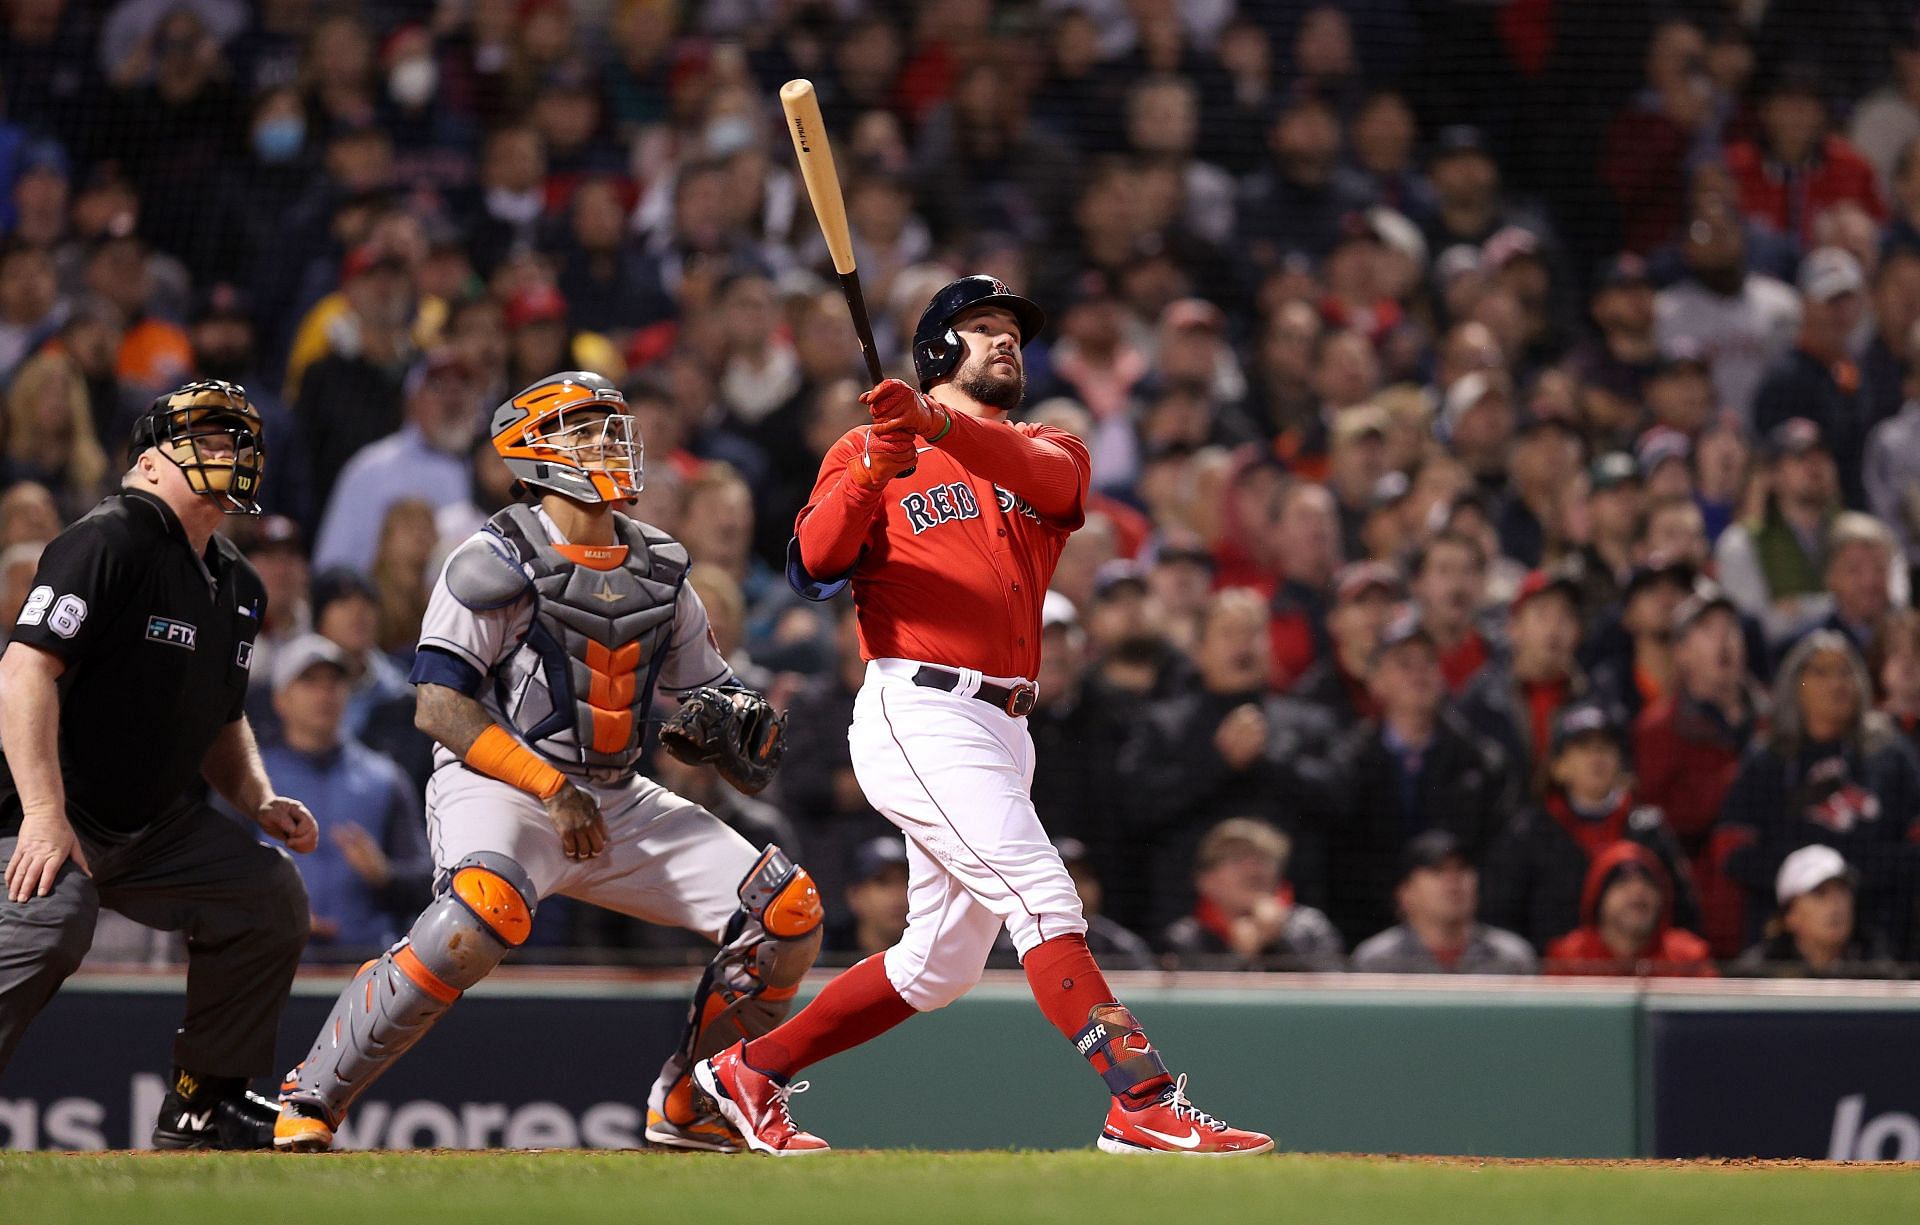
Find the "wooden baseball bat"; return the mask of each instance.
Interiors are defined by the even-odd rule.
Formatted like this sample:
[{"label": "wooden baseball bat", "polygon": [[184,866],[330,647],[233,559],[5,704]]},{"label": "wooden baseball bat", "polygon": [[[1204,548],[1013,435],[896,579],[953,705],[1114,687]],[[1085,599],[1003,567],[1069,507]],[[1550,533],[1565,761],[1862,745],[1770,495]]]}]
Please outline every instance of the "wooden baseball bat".
[{"label": "wooden baseball bat", "polygon": [[860,284],[845,205],[815,87],[808,79],[794,79],[782,86],[779,92],[796,155],[814,213],[822,229],[858,337],[871,383],[877,384],[884,378]]}]

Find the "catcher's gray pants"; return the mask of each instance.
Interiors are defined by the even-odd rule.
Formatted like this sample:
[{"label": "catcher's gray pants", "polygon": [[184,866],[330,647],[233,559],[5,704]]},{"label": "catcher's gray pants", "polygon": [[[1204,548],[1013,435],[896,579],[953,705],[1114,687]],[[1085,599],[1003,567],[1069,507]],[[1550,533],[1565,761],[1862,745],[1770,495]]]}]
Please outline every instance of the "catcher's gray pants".
[{"label": "catcher's gray pants", "polygon": [[[203,803],[187,806],[121,846],[85,846],[92,877],[68,861],[48,895],[15,904],[0,894],[0,1074],[32,1019],[88,953],[99,909],[105,907],[156,929],[185,932],[188,954],[186,1014],[173,1046],[172,1063],[205,1076],[253,1078],[273,1074],[278,1023],[309,929],[307,891],[287,854],[256,841],[249,830]],[[12,855],[17,837],[0,837],[0,865]]]},{"label": "catcher's gray pants", "polygon": [[427,834],[436,869],[444,873],[469,855],[488,851],[510,857],[529,875],[540,900],[559,893],[660,925],[690,930],[718,943],[740,905],[738,888],[760,854],[738,834],[704,809],[643,777],[630,774],[610,783],[569,776],[596,798],[607,827],[607,845],[600,855],[588,860],[569,860],[541,802],[527,793],[458,764],[443,764],[431,777],[426,795]]}]

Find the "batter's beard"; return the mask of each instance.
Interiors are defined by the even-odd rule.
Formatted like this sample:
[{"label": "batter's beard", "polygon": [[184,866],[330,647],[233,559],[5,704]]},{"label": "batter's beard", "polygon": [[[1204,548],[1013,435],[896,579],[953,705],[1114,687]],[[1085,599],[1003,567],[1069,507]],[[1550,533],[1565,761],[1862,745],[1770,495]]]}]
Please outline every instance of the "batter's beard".
[{"label": "batter's beard", "polygon": [[996,377],[991,372],[992,358],[985,361],[969,362],[954,379],[956,387],[978,403],[1007,412],[1017,409],[1024,399],[1025,387],[1024,369],[1016,368],[1016,377],[1010,381]]}]

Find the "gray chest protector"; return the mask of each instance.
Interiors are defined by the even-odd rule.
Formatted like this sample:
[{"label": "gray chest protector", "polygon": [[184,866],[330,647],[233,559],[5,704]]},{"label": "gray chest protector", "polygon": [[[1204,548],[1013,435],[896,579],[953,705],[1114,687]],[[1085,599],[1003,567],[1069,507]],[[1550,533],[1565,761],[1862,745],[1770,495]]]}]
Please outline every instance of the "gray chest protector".
[{"label": "gray chest protector", "polygon": [[[663,532],[621,515],[615,515],[616,534],[626,555],[610,568],[598,569],[559,553],[534,508],[516,504],[490,518],[486,532],[505,544],[521,575],[519,589],[501,599],[499,545],[479,537],[460,548],[449,562],[448,577],[457,598],[481,594],[455,571],[485,565],[494,581],[492,608],[532,594],[532,617],[522,643],[490,676],[498,712],[537,750],[555,761],[596,770],[627,770],[638,759],[654,685],[671,643],[678,598],[690,567],[685,549]],[[467,558],[461,555],[477,548],[492,556]]]}]

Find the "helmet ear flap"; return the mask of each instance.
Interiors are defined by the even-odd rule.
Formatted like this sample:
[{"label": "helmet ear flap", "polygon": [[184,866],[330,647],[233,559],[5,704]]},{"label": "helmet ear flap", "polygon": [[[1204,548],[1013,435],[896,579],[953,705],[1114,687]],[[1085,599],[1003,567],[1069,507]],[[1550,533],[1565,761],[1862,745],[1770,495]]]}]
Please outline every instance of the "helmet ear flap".
[{"label": "helmet ear flap", "polygon": [[927,392],[935,382],[951,374],[958,365],[965,351],[964,343],[954,328],[948,327],[940,334],[922,341],[915,348],[913,354],[919,390]]}]

